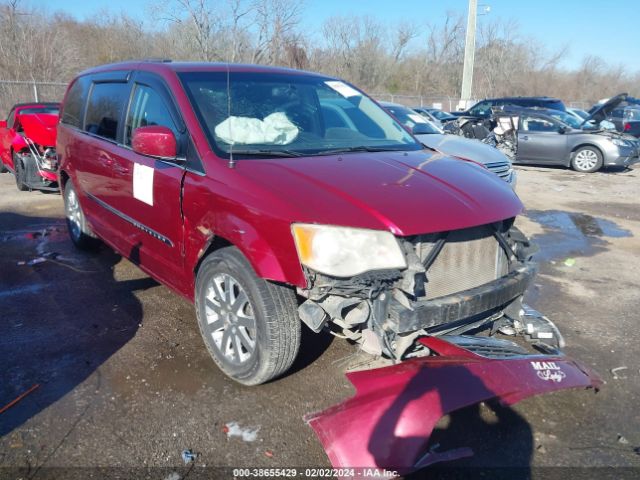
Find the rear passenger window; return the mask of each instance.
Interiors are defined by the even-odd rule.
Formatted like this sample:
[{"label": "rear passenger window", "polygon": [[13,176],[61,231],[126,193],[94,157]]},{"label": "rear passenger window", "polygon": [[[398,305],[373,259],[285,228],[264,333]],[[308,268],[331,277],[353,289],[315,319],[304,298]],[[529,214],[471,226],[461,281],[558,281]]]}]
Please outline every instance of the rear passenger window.
[{"label": "rear passenger window", "polygon": [[90,133],[112,140],[117,140],[117,135],[119,122],[124,108],[127,102],[128,90],[128,84],[124,83],[96,83],[92,88],[88,104],[85,125],[85,130]]},{"label": "rear passenger window", "polygon": [[85,77],[79,77],[74,83],[68,93],[63,107],[63,111],[61,119],[61,123],[63,123],[78,128],[82,128],[82,120],[87,94],[91,83],[89,79]]},{"label": "rear passenger window", "polygon": [[136,84],[135,90],[127,116],[125,130],[125,145],[131,145],[131,141],[134,130],[140,127],[158,125],[170,128],[177,137],[176,128],[171,116],[160,95],[151,88],[143,85]]}]

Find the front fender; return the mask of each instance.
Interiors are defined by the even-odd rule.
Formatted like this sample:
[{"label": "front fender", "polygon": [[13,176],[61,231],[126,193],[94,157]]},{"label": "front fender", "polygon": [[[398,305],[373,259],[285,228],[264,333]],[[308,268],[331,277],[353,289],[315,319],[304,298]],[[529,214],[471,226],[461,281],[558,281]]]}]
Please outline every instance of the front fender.
[{"label": "front fender", "polygon": [[[298,259],[289,221],[283,216],[274,216],[269,213],[278,209],[263,208],[258,204],[231,200],[226,186],[220,182],[205,177],[186,175],[183,197],[183,210],[185,226],[185,267],[194,273],[202,259],[218,241],[222,240],[218,246],[222,246],[230,244],[236,246],[251,264],[257,276],[264,279],[302,287],[306,286],[306,280]],[[183,292],[192,298],[195,278],[194,282]]]},{"label": "front fender", "polygon": [[23,136],[19,135],[20,134],[15,134],[12,139],[11,146],[11,150],[15,152],[19,152],[27,148],[28,148],[28,146]]}]

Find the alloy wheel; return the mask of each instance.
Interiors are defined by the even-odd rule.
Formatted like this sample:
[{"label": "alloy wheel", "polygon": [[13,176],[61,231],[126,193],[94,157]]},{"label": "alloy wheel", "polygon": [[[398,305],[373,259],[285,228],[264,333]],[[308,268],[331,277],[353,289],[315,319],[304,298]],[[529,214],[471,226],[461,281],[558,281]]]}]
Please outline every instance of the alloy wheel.
[{"label": "alloy wheel", "polygon": [[74,189],[68,189],[67,193],[66,212],[67,219],[69,220],[69,227],[71,231],[71,234],[74,239],[79,239],[82,232],[81,227],[82,217],[81,219],[82,214],[76,193]]},{"label": "alloy wheel", "polygon": [[225,273],[221,273],[214,276],[206,290],[205,309],[207,332],[211,337],[216,348],[230,363],[238,365],[246,363],[254,354],[256,349],[256,323],[253,308],[245,291],[236,279]]},{"label": "alloy wheel", "polygon": [[577,153],[575,160],[575,165],[581,170],[589,170],[593,168],[597,165],[598,161],[598,156],[593,150],[585,149]]}]

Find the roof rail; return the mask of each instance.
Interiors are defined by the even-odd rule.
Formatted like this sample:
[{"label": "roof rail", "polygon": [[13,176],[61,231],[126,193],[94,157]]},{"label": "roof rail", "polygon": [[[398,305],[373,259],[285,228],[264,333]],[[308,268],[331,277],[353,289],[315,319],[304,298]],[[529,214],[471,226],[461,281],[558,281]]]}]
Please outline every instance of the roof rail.
[{"label": "roof rail", "polygon": [[174,60],[160,57],[148,57],[150,58],[146,58],[135,60],[130,60],[133,61],[145,62],[154,63],[170,63]]}]

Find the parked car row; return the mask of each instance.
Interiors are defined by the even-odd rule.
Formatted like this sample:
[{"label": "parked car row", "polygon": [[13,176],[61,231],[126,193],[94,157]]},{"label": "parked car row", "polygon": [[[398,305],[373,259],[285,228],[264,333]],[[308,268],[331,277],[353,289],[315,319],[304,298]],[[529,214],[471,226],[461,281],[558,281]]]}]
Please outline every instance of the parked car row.
[{"label": "parked car row", "polygon": [[464,112],[456,112],[457,118],[443,125],[444,131],[469,138],[480,140],[501,150],[515,163],[560,165],[573,168],[578,171],[592,173],[605,166],[619,166],[626,167],[640,160],[640,141],[636,138],[640,132],[640,109],[639,102],[625,93],[598,103],[588,112],[565,107],[560,100],[548,97],[513,97],[483,100]]}]

